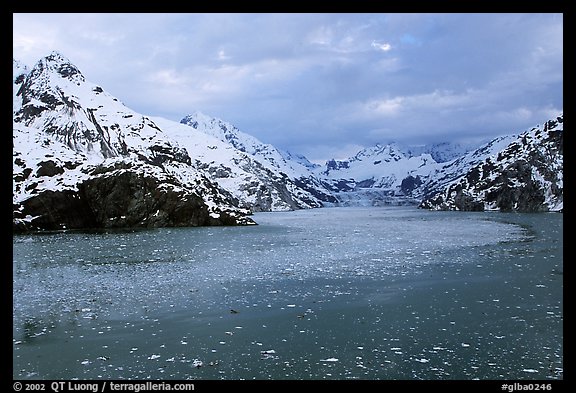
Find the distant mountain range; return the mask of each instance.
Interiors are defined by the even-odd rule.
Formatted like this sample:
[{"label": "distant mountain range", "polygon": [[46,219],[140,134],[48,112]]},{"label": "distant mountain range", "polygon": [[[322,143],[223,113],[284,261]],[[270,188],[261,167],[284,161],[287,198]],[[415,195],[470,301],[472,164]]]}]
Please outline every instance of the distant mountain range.
[{"label": "distant mountain range", "polygon": [[15,232],[68,229],[254,224],[249,214],[258,211],[275,211],[332,206],[414,204],[427,209],[450,210],[563,211],[563,114],[547,120],[542,125],[520,134],[497,138],[477,148],[450,143],[405,148],[397,144],[379,145],[362,150],[347,160],[331,160],[322,166],[310,162],[304,156],[284,151],[264,143],[224,121],[194,111],[178,122],[136,113],[97,85],[87,81],[78,68],[58,52],[52,52],[29,69],[17,60],[13,60],[13,228]]}]

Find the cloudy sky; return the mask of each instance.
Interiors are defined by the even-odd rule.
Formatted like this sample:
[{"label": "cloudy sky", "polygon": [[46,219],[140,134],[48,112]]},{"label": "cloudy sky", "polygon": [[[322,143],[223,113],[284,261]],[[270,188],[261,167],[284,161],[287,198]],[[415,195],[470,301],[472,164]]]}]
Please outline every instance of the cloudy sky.
[{"label": "cloudy sky", "polygon": [[264,142],[305,155],[313,161],[349,157],[363,147],[381,143],[421,144],[448,141],[473,142],[524,131],[563,111],[563,14],[511,13],[455,14],[306,13],[210,14],[111,13],[53,14],[14,13],[13,18],[13,57],[30,66],[56,49],[78,67],[88,80],[99,85],[136,112],[178,121],[187,114],[198,111],[227,121]]}]

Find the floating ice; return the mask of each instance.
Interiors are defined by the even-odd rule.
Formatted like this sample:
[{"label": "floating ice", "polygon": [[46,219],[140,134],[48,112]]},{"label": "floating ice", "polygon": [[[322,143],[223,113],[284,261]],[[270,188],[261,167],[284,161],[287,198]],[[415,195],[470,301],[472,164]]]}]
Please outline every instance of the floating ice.
[{"label": "floating ice", "polygon": [[539,370],[531,369],[524,369],[521,371],[529,373],[537,373],[538,371]]},{"label": "floating ice", "polygon": [[[262,225],[249,228],[183,228],[139,231],[134,233],[46,235],[37,237],[35,243],[14,243],[14,378],[23,378],[32,370],[31,348],[51,348],[59,339],[65,352],[76,365],[85,359],[78,378],[154,378],[164,365],[165,378],[321,378],[332,369],[333,378],[499,378],[499,375],[521,376],[533,369],[524,367],[540,360],[531,356],[545,350],[552,363],[543,367],[555,370],[562,366],[561,333],[557,333],[556,324],[561,322],[562,307],[547,301],[557,276],[545,275],[552,267],[545,267],[542,272],[525,263],[525,273],[519,275],[508,257],[512,252],[510,244],[526,247],[527,252],[540,246],[536,242],[516,242],[504,233],[510,228],[518,235],[517,226],[488,221],[486,215],[454,214],[455,223],[446,218],[453,214],[376,210],[369,229],[362,236],[347,236],[351,233],[345,227],[367,221],[363,211],[349,221],[342,210],[286,212],[285,215],[262,214],[255,218]],[[507,291],[475,291],[467,299],[465,291],[451,290],[453,281],[442,282],[441,289],[420,302],[404,302],[413,299],[411,293],[427,294],[439,272],[449,280],[465,280],[471,290],[489,284],[494,270],[510,283]],[[552,327],[544,334],[537,351],[527,345],[526,351],[513,352],[510,349],[531,331],[516,328],[526,320],[540,330],[545,323]],[[221,357],[220,367],[202,369],[195,376],[194,363],[184,355]],[[334,356],[365,355],[364,363],[369,370],[356,369],[357,361]],[[497,355],[491,351],[473,351],[472,347],[487,348],[496,342],[507,344]],[[123,370],[96,359],[96,355],[109,355]],[[322,219],[308,226],[307,215],[318,214]],[[510,242],[498,247],[484,246],[501,240]],[[71,349],[81,346],[92,349],[80,354]],[[535,299],[523,298],[523,291],[532,291]],[[475,267],[480,260],[485,268],[480,272]],[[227,345],[214,345],[228,336]],[[317,240],[329,236],[333,244]],[[90,314],[98,315],[98,319],[83,319]],[[272,359],[254,363],[254,358]],[[396,308],[399,300],[406,308]],[[362,279],[355,277],[358,272],[364,274]],[[482,220],[476,234],[473,229]],[[561,269],[561,259],[554,265]],[[460,239],[460,228],[466,227]]]},{"label": "floating ice", "polygon": [[192,367],[199,368],[203,366],[203,362],[202,361],[198,359],[194,359],[192,362]]}]

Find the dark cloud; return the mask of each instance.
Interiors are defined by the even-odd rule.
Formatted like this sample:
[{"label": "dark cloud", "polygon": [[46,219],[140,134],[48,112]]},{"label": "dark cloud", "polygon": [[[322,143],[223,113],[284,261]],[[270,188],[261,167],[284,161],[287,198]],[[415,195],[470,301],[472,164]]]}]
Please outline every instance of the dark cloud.
[{"label": "dark cloud", "polygon": [[452,140],[480,140],[524,130],[553,116],[563,108],[563,18],[561,14],[14,14],[13,56],[30,65],[53,50],[58,50],[78,66],[89,80],[99,84],[131,108],[142,113],[178,120],[188,113],[199,110],[230,122],[265,142],[302,153],[315,161],[355,153],[354,149],[379,142],[424,143]]}]

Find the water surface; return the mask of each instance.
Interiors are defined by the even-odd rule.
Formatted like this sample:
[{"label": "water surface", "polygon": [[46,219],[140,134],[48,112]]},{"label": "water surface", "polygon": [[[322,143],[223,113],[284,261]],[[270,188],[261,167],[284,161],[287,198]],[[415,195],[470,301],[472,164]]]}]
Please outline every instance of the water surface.
[{"label": "water surface", "polygon": [[188,228],[13,236],[13,378],[18,379],[515,379],[563,379],[563,214],[543,214],[432,212],[409,207],[379,208],[330,208],[278,213],[258,213],[253,218],[261,225],[249,227]]}]

